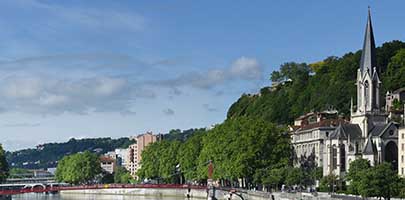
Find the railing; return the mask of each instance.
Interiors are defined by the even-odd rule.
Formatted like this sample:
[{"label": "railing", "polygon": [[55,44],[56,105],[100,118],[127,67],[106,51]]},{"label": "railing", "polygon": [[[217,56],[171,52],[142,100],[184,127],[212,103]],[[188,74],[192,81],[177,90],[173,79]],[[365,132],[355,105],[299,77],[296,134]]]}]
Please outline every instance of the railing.
[{"label": "railing", "polygon": [[39,185],[35,187],[31,188],[11,189],[0,189],[0,195],[11,195],[27,193],[39,193],[56,192],[64,190],[84,190],[107,189],[130,188],[141,188],[170,189],[206,189],[206,187],[204,186],[187,185],[169,184],[113,184],[98,184],[97,185],[93,185],[71,186],[48,186],[44,187]]}]

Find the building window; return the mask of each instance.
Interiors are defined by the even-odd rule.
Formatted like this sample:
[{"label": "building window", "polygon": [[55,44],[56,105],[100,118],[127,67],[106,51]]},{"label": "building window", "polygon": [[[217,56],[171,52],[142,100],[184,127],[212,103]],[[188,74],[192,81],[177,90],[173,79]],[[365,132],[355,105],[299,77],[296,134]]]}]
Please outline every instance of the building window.
[{"label": "building window", "polygon": [[327,138],[329,136],[329,132],[327,132],[325,134]]},{"label": "building window", "polygon": [[404,151],[404,143],[402,143],[401,146],[402,151]]},{"label": "building window", "polygon": [[402,139],[405,139],[405,134],[403,132],[402,135]]},{"label": "building window", "polygon": [[337,148],[333,147],[332,154],[332,161],[333,169],[336,169],[337,167]]},{"label": "building window", "polygon": [[344,172],[346,170],[345,168],[346,164],[345,159],[346,159],[345,154],[345,145],[342,144],[340,147],[339,152],[340,150],[340,171]]},{"label": "building window", "polygon": [[402,155],[401,158],[401,162],[404,163],[404,155]]}]

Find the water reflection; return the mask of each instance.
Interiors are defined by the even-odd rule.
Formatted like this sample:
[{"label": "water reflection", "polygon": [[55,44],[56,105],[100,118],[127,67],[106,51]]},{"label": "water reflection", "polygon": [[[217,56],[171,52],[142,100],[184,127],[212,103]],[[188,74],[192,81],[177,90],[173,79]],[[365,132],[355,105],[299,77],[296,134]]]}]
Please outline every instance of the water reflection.
[{"label": "water reflection", "polygon": [[78,195],[74,194],[65,194],[62,196],[58,194],[51,195],[39,194],[24,194],[22,195],[16,195],[11,198],[14,200],[93,200],[97,199],[98,200],[184,200],[187,198],[177,197],[164,197],[140,196],[118,195],[104,195],[86,194],[82,194]]}]

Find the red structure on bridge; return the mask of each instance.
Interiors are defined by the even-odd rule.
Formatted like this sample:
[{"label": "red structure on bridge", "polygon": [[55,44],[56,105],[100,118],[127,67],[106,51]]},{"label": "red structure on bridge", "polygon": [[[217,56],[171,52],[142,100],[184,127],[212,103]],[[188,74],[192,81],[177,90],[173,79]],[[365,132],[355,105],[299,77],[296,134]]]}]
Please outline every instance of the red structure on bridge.
[{"label": "red structure on bridge", "polygon": [[173,184],[135,184],[137,185],[131,184],[100,184],[96,185],[92,185],[74,186],[38,186],[30,188],[12,189],[0,189],[0,195],[13,195],[27,193],[54,193],[65,190],[85,190],[89,189],[93,190],[100,189],[111,189],[134,188],[148,188],[171,189],[206,189],[206,186],[183,185]]}]

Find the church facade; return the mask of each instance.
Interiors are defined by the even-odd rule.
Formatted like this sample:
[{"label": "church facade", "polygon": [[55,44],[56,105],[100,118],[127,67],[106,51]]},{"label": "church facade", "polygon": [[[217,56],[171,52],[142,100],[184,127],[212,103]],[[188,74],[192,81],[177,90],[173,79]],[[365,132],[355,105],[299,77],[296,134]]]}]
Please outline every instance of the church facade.
[{"label": "church facade", "polygon": [[363,158],[369,160],[371,165],[375,165],[384,162],[389,162],[393,164],[393,167],[397,168],[398,156],[398,132],[399,124],[389,121],[388,115],[382,108],[380,97],[380,89],[382,83],[380,79],[380,71],[377,65],[375,51],[375,44],[370,12],[369,11],[360,65],[357,74],[356,87],[357,85],[357,105],[355,109],[352,102],[351,111],[350,123],[346,124],[340,124],[325,142],[326,150],[324,156],[323,171],[324,175],[334,174],[339,176],[343,176],[349,168],[350,162],[358,158]]},{"label": "church facade", "polygon": [[[398,134],[399,124],[389,120],[387,113],[381,104],[380,93],[380,89],[383,84],[380,79],[380,70],[377,65],[375,44],[370,12],[369,10],[360,65],[357,74],[356,86],[357,88],[357,102],[355,107],[351,101],[351,111],[350,120],[342,120],[337,119],[332,123],[319,123],[319,125],[315,130],[327,130],[328,134],[323,134],[318,143],[321,146],[315,148],[311,153],[315,155],[316,161],[318,166],[323,168],[323,176],[331,175],[344,176],[348,171],[350,162],[356,159],[361,158],[369,160],[371,165],[376,165],[383,162],[389,162],[393,164],[393,167],[398,168]],[[301,134],[305,128],[302,127],[295,130],[292,136],[292,141],[295,153],[298,157],[303,155],[302,146],[309,146],[305,140],[300,140]],[[308,156],[312,149],[305,149],[309,152],[304,153]]]}]

